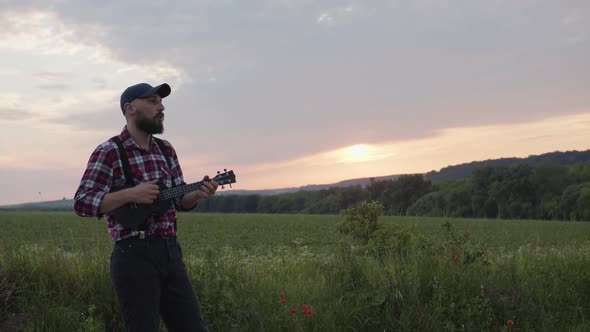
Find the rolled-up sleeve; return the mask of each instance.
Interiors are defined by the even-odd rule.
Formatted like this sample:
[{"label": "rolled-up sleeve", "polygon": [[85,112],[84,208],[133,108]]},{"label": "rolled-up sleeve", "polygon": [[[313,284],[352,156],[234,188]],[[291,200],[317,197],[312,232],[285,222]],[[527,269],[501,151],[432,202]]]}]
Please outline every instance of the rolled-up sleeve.
[{"label": "rolled-up sleeve", "polygon": [[87,166],[75,195],[73,208],[76,214],[86,217],[95,217],[100,218],[104,215],[98,212],[101,206],[105,195],[111,190],[113,179],[113,171],[112,167],[113,159],[113,153],[116,154],[116,151],[108,146],[108,144],[102,144],[96,148],[90,157]]}]

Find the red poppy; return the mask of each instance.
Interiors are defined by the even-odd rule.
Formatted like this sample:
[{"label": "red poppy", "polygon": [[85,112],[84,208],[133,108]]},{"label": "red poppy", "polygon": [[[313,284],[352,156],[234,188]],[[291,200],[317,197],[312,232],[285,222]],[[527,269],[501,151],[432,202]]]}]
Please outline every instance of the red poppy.
[{"label": "red poppy", "polygon": [[459,257],[456,255],[453,256],[453,261],[456,262],[459,260]]},{"label": "red poppy", "polygon": [[285,299],[281,299],[280,302],[282,304],[286,303],[286,300]]},{"label": "red poppy", "polygon": [[508,326],[511,327],[515,324],[514,323],[513,320],[508,320],[507,323]]},{"label": "red poppy", "polygon": [[308,304],[304,304],[302,305],[303,309],[308,309],[309,307],[309,305]]},{"label": "red poppy", "polygon": [[290,311],[291,314],[293,314],[297,312],[298,311],[294,308],[291,308]]},{"label": "red poppy", "polygon": [[281,292],[280,294],[279,292],[279,297],[282,298],[286,297],[285,296],[285,294]]},{"label": "red poppy", "polygon": [[309,318],[310,317],[312,316],[313,312],[312,310],[305,310],[304,312],[305,316]]}]

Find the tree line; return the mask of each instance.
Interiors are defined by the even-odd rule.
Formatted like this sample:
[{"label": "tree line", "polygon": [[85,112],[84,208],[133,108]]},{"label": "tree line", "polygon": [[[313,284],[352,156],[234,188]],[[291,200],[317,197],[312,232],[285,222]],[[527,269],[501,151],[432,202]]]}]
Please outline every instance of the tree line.
[{"label": "tree line", "polygon": [[511,166],[483,166],[474,170],[471,177],[467,179],[440,181],[426,179],[422,174],[403,175],[394,180],[372,181],[367,185],[325,189],[316,191],[304,191],[266,196],[260,195],[225,195],[215,196],[201,203],[194,211],[200,212],[249,213],[339,214],[341,210],[353,207],[364,201],[377,201],[383,205],[385,214],[390,215],[518,219],[579,220],[590,220],[590,164],[580,164],[573,166],[554,164],[529,165],[524,163]]}]

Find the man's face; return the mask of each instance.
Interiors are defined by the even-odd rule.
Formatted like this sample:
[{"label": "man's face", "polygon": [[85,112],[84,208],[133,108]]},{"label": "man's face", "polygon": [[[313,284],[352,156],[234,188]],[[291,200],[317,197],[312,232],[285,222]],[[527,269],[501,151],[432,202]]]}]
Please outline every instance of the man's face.
[{"label": "man's face", "polygon": [[164,118],[164,114],[163,112],[165,108],[162,103],[162,98],[158,95],[154,95],[146,98],[137,99],[132,102],[132,104],[136,111],[135,124],[137,128],[149,134],[161,134],[164,130],[163,124]]}]

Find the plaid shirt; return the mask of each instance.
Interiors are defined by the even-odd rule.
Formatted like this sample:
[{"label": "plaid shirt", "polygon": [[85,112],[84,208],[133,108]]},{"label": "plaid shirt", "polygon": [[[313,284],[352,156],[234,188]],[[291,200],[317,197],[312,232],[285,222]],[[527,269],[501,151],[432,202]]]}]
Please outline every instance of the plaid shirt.
[{"label": "plaid shirt", "polygon": [[[91,155],[74,199],[74,210],[78,215],[102,218],[103,214],[99,213],[99,209],[106,194],[110,192],[113,187],[122,186],[126,183],[124,173],[116,144],[110,140],[98,146]],[[157,143],[152,138],[149,151],[141,148],[133,139],[125,126],[119,137],[129,159],[130,170],[133,175],[133,181],[135,185],[152,180],[159,180],[169,188],[185,184],[175,150],[169,142],[163,140],[172,170],[170,169]],[[172,207],[165,212],[159,215],[150,216],[146,221],[149,227],[149,232],[154,236],[172,236],[176,234],[176,209]],[[107,213],[105,216],[108,222],[108,231],[111,239],[115,241],[139,234],[136,229],[125,228],[119,224],[114,216]],[[180,200],[176,199],[174,206],[181,208]]]}]

